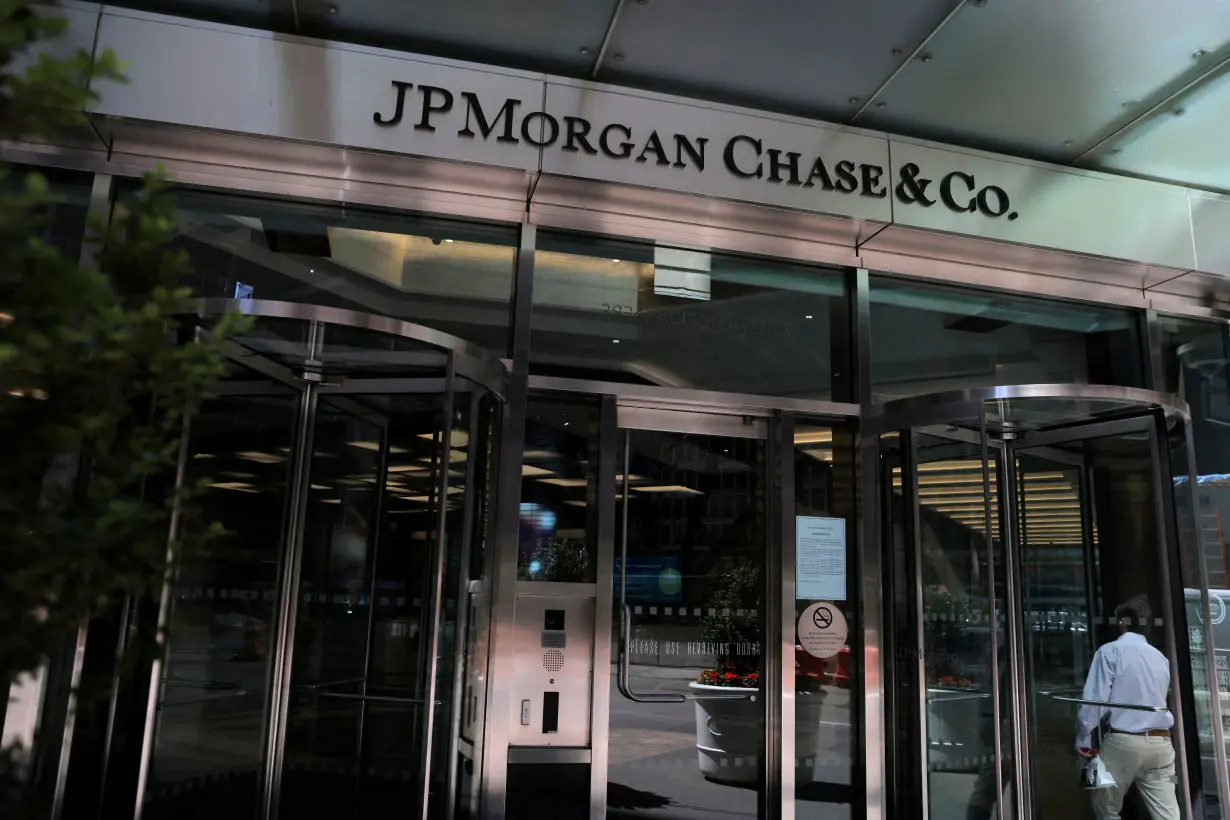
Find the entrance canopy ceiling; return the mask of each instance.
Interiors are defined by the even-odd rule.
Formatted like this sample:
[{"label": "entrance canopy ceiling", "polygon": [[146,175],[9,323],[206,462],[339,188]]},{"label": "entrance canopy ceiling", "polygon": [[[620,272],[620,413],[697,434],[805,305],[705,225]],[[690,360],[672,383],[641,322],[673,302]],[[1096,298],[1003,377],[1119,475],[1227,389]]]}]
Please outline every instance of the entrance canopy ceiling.
[{"label": "entrance canopy ceiling", "polygon": [[1230,193],[1230,163],[1224,160],[1225,136],[1230,130],[1230,4],[1227,0],[1045,0],[659,0],[268,0],[137,0],[124,5],[318,37],[566,75],[847,124],[1029,158],[1163,180]]}]

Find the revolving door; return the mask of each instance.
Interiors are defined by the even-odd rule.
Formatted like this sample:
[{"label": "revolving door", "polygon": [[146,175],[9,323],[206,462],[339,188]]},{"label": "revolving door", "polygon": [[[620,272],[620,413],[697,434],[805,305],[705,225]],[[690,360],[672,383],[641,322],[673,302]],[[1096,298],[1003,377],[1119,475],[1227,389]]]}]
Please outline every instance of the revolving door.
[{"label": "revolving door", "polygon": [[[887,403],[868,423],[878,446],[879,526],[887,569],[885,694],[888,725],[889,817],[1092,819],[1089,794],[1079,787],[1074,742],[1077,716],[1087,676],[1097,647],[1117,638],[1116,606],[1140,595],[1148,602],[1148,621],[1134,626],[1169,659],[1170,687],[1167,705],[1123,703],[1123,708],[1173,715],[1170,738],[1176,752],[1175,798],[1183,817],[1204,817],[1204,803],[1224,800],[1225,763],[1218,700],[1192,688],[1208,660],[1189,651],[1190,629],[1207,630],[1207,621],[1187,624],[1184,587],[1201,590],[1207,612],[1207,578],[1179,535],[1193,521],[1189,495],[1178,492],[1188,440],[1186,407],[1166,396],[1128,388],[1042,385],[957,392]],[[1132,791],[1124,804],[1123,817],[1146,817]]]},{"label": "revolving door", "polygon": [[457,338],[404,322],[343,310],[255,300],[201,302],[194,332],[208,334],[219,316],[238,310],[252,317],[251,327],[228,343],[229,373],[189,425],[182,451],[182,480],[203,484],[198,524],[219,523],[226,531],[209,552],[186,560],[164,596],[159,622],[169,627],[168,650],[151,675],[149,714],[141,759],[138,811],[142,817],[309,817],[365,818],[450,816],[478,762],[459,763],[481,717],[473,682],[485,676],[483,644],[490,476],[504,388],[502,364]]}]

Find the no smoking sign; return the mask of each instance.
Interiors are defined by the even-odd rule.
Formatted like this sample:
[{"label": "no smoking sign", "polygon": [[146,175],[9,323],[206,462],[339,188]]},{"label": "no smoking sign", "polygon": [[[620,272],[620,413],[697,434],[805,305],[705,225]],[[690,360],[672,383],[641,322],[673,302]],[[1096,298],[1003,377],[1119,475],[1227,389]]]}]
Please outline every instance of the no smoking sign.
[{"label": "no smoking sign", "polygon": [[845,645],[848,634],[848,626],[844,615],[834,604],[821,602],[807,607],[800,617],[797,626],[797,641],[809,655],[819,658],[827,658],[835,656]]}]

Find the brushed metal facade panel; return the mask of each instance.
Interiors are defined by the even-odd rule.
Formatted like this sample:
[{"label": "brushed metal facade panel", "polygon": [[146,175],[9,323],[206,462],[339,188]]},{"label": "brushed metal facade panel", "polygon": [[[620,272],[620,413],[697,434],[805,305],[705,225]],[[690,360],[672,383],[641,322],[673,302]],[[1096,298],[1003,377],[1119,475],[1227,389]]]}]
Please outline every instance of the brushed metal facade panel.
[{"label": "brushed metal facade panel", "polygon": [[[611,123],[629,128],[630,136],[619,130],[609,142],[613,148],[624,142],[632,143],[631,157],[616,159],[599,150],[594,155],[585,150],[565,151],[554,145],[543,150],[542,172],[613,182],[871,220],[888,221],[891,211],[888,195],[880,198],[825,189],[822,185],[789,184],[790,171],[780,170],[778,183],[771,181],[770,151],[778,151],[778,163],[789,162],[788,152],[798,152],[798,178],[805,182],[816,159],[822,157],[829,174],[835,177],[837,164],[843,161],[883,169],[880,187],[887,193],[887,140],[840,127],[782,117],[761,116],[689,101],[618,91],[594,85],[547,82],[546,110],[558,119],[568,116],[581,117],[592,123],[594,138]],[[744,140],[734,146],[734,160],[744,173],[760,173],[760,178],[741,178],[726,168],[723,155],[729,143],[740,136],[761,142],[760,157],[754,144]],[[676,135],[688,138],[695,147],[704,138],[703,168],[677,146]],[[669,164],[660,164],[656,153],[645,148],[654,133],[660,140]]]},{"label": "brushed metal facade panel", "polygon": [[[99,46],[113,48],[128,64],[128,85],[106,84],[95,113],[194,127],[524,169],[536,168],[539,150],[526,143],[460,138],[467,112],[459,92],[471,91],[495,112],[506,98],[519,99],[534,107],[541,98],[542,83],[529,77],[395,56],[389,53],[297,40],[260,32],[143,16],[107,12],[100,27]],[[436,114],[429,122],[435,131],[418,129],[423,99],[418,87],[425,85],[448,89],[455,95],[453,110]],[[407,94],[403,122],[393,126],[378,126],[372,115],[392,116],[397,97],[393,80],[416,84]]]},{"label": "brushed metal facade panel", "polygon": [[1193,192],[1190,197],[1192,228],[1197,263],[1192,266],[1202,271],[1230,277],[1230,197],[1197,194]]},{"label": "brushed metal facade panel", "polygon": [[[1000,241],[1186,269],[1195,267],[1186,189],[1151,182],[1107,176],[961,152],[894,140],[892,146],[893,181],[896,186],[906,166],[917,166],[918,178],[931,180],[923,194],[935,203],[928,207],[898,204],[895,213],[897,224]],[[1009,197],[1005,214],[996,218],[955,210],[942,200],[943,180],[952,172],[968,174],[974,187],[964,177],[951,179],[949,191],[956,206],[977,205],[972,194],[989,186],[999,187]],[[986,197],[993,212],[1001,209],[998,193]]]},{"label": "brushed metal facade panel", "polygon": [[[502,168],[617,185],[664,197],[680,194],[851,220],[858,240],[866,237],[865,227],[886,223],[993,241],[1185,270],[1197,267],[1186,188],[960,150],[839,126],[578,81],[274,35],[268,33],[109,9],[101,20],[100,45],[114,47],[129,63],[130,85],[106,87],[97,112],[113,117],[365,151],[425,157],[478,169]],[[429,119],[435,130],[421,129],[425,85],[444,89],[433,99],[442,109]],[[372,116],[392,117],[399,94],[392,82],[410,83],[401,122],[379,126]],[[465,96],[474,94],[491,129],[484,137]],[[839,191],[843,162],[854,190]],[[939,196],[944,178],[951,176],[948,205]],[[826,177],[808,179],[818,159]],[[577,128],[587,129],[587,144],[575,138]],[[979,191],[987,192],[981,213],[975,199]],[[929,187],[911,187],[910,173]],[[880,175],[869,183],[862,172]]]}]

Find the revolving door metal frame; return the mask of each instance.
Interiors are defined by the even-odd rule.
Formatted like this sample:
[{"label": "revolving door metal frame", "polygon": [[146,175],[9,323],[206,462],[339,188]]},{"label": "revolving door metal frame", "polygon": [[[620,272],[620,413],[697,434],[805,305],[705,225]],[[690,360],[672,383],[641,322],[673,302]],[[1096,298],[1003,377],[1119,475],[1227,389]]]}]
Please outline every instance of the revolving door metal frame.
[{"label": "revolving door metal frame", "polygon": [[[1177,500],[1171,476],[1168,426],[1177,425],[1178,439],[1191,449],[1190,415],[1185,404],[1172,396],[1134,388],[1076,385],[1021,385],[956,391],[899,400],[875,407],[864,417],[863,446],[877,456],[863,463],[876,471],[873,484],[879,494],[891,493],[891,466],[886,468],[882,435],[896,432],[899,437],[904,536],[908,552],[906,573],[913,645],[891,646],[896,638],[886,639],[886,655],[896,662],[886,665],[885,706],[889,722],[907,720],[911,750],[885,773],[918,800],[920,818],[929,814],[927,708],[923,669],[921,552],[915,430],[953,425],[946,430],[926,433],[977,446],[981,461],[982,517],[989,586],[995,784],[998,806],[1007,798],[1002,756],[1012,753],[1013,809],[1017,818],[1034,818],[1027,696],[1020,541],[1017,536],[1015,454],[1028,448],[1130,433],[1149,435],[1159,545],[1163,545],[1163,604],[1167,612],[1166,652],[1171,666],[1181,801],[1188,817],[1196,818],[1193,798],[1215,789],[1223,806],[1229,805],[1225,750],[1218,697],[1210,696],[1217,783],[1202,783],[1190,659],[1175,622],[1186,614],[1175,607],[1184,600]],[[1102,406],[1028,429],[1012,430],[1008,423],[994,440],[988,430],[988,410],[1032,401],[1053,400]],[[895,707],[893,696],[899,693],[900,658],[917,656],[917,668],[906,673],[919,702],[904,710]],[[1005,613],[997,612],[995,540],[1003,573]],[[1208,611],[1208,575],[1203,561],[1196,555],[1202,606]],[[1011,710],[1012,739],[1001,738],[1001,703]],[[1002,699],[999,657],[1006,648],[1008,699]],[[868,520],[892,534],[885,509]],[[1216,681],[1212,653],[1205,653],[1205,679]],[[1203,621],[1205,646],[1212,646],[1210,618]],[[1005,647],[999,645],[996,625],[1003,618]],[[886,601],[885,623],[892,623],[892,599]],[[997,505],[992,498],[992,481],[999,487]],[[993,536],[995,521],[1001,522],[998,539]],[[1194,493],[1188,501],[1194,516]]]},{"label": "revolving door metal frame", "polygon": [[[262,300],[202,299],[195,303],[194,318],[205,320],[236,313],[251,317],[303,323],[306,342],[294,349],[305,356],[299,372],[238,341],[226,342],[228,360],[270,381],[220,382],[214,394],[221,396],[258,395],[277,391],[294,395],[296,403],[286,496],[284,500],[269,668],[263,708],[264,746],[259,774],[257,817],[263,820],[278,818],[304,543],[304,522],[319,400],[350,403],[348,396],[431,394],[442,396],[441,425],[435,445],[440,466],[437,499],[448,493],[454,411],[463,381],[472,386],[471,401],[490,395],[496,402],[494,432],[507,397],[507,372],[502,362],[473,344],[436,330],[387,317],[328,307]],[[421,800],[413,815],[420,820],[427,818],[436,728],[439,643],[445,596],[459,594],[463,603],[468,597],[471,538],[463,538],[458,590],[444,590],[447,504],[440,504],[428,563],[435,571],[426,608],[427,621],[422,631],[429,641],[422,716],[414,743],[420,754],[418,778],[422,785]],[[409,341],[426,350],[358,352],[359,357],[386,370],[400,366],[416,369],[431,368],[444,375],[328,379],[322,356],[330,327],[365,331],[395,340]],[[145,807],[165,664],[159,657],[151,665],[144,705],[146,719],[139,744],[133,816],[139,820]],[[441,716],[451,722],[446,756],[448,812],[456,796],[461,691],[455,680],[451,698]],[[473,463],[479,456],[477,446],[467,451],[466,506],[463,530],[470,530],[474,494],[483,490]],[[157,632],[166,635],[174,593],[174,578],[167,577],[157,604]],[[176,484],[185,480],[192,419],[187,419],[181,442]],[[457,635],[465,635],[469,604],[457,606]],[[383,496],[383,456],[376,497]],[[174,543],[179,516],[173,518],[169,543]],[[471,412],[468,425],[473,429],[480,414]],[[356,403],[353,410],[370,415],[372,411]],[[359,700],[381,700],[361,693]],[[492,562],[494,550],[488,550],[486,560]],[[494,504],[488,504],[486,515],[491,516]],[[478,440],[470,428],[469,442]],[[473,659],[485,667],[486,659]]]}]

